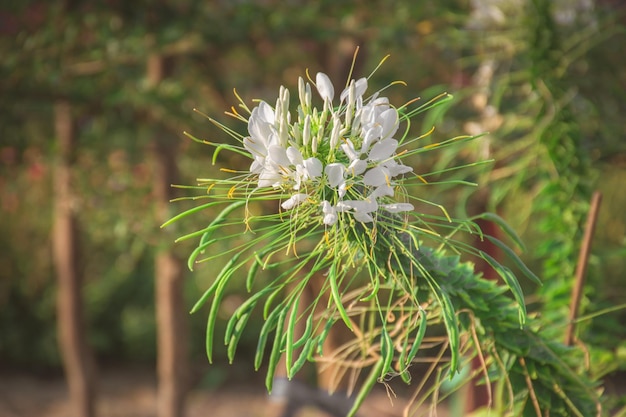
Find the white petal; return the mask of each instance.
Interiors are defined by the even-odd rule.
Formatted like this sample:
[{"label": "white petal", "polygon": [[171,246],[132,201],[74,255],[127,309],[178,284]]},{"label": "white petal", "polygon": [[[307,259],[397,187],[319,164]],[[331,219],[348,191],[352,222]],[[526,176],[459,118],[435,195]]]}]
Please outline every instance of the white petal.
[{"label": "white petal", "polygon": [[363,96],[368,87],[367,78],[363,77],[356,81],[355,86],[355,96],[358,97]]},{"label": "white petal", "polygon": [[363,160],[358,159],[354,159],[349,165],[347,169],[349,173],[353,175],[354,176],[362,174],[367,168],[367,162]]},{"label": "white petal", "polygon": [[330,79],[326,74],[319,72],[316,75],[316,86],[321,97],[325,101],[332,101],[334,97],[334,88]]},{"label": "white petal", "polygon": [[323,223],[330,226],[336,223],[338,219],[338,218],[337,214],[333,213],[328,213],[330,214],[326,214],[323,218]]},{"label": "white petal", "polygon": [[266,143],[259,139],[255,139],[252,137],[246,137],[243,141],[244,148],[251,153],[253,157],[266,157],[267,153]]},{"label": "white petal", "polygon": [[373,218],[370,214],[361,212],[356,212],[353,214],[355,219],[356,220],[360,222],[365,223],[373,222]]},{"label": "white petal", "polygon": [[322,206],[322,210],[324,214],[323,221],[324,224],[328,225],[332,225],[337,222],[338,217],[335,209],[328,201],[324,200],[321,204]]},{"label": "white petal", "polygon": [[292,208],[297,206],[307,199],[308,195],[303,193],[299,193],[291,196],[288,200],[284,201],[281,205],[282,208],[286,210],[292,209]]},{"label": "white petal", "polygon": [[371,198],[376,198],[384,196],[392,196],[394,195],[394,191],[393,187],[387,184],[384,184],[379,186],[368,196]]},{"label": "white petal", "polygon": [[392,159],[386,161],[382,164],[388,171],[391,178],[395,177],[398,175],[414,171],[412,167],[399,163]]},{"label": "white petal", "polygon": [[318,159],[313,157],[305,160],[303,164],[308,174],[309,178],[317,178],[321,176],[323,167],[321,161]]},{"label": "white petal", "polygon": [[356,151],[352,142],[350,139],[346,139],[344,143],[341,144],[341,148],[346,156],[352,161],[356,160],[359,158],[360,154]]},{"label": "white petal", "polygon": [[363,138],[363,142],[362,146],[361,153],[364,154],[368,153],[370,146],[380,138],[382,134],[382,126],[378,125],[368,127],[364,128],[362,134]]},{"label": "white petal", "polygon": [[252,140],[259,146],[267,147],[269,140],[270,135],[274,132],[273,126],[268,123],[264,121],[257,117],[250,116],[248,123],[248,131]]},{"label": "white petal", "polygon": [[340,96],[340,101],[343,102],[350,93],[350,88],[354,88],[354,94],[355,100],[363,95],[367,89],[367,78],[363,77],[356,81],[352,80],[349,86],[343,90]]},{"label": "white petal", "polygon": [[[260,119],[272,125],[275,123],[275,115],[274,111],[268,103],[262,100],[257,107],[257,114]],[[254,114],[254,108],[253,111]]]},{"label": "white petal", "polygon": [[366,172],[363,178],[363,183],[366,185],[375,187],[384,185],[389,182],[389,174],[388,170],[380,166],[378,166],[371,169]]},{"label": "white petal", "polygon": [[393,213],[412,211],[414,210],[414,206],[412,204],[408,203],[393,203],[391,204],[385,204],[380,207],[384,208],[387,211]]},{"label": "white petal", "polygon": [[257,158],[251,163],[250,168],[250,172],[259,174],[262,170],[264,165],[264,158]]},{"label": "white petal", "polygon": [[324,171],[328,179],[329,185],[332,187],[336,187],[344,181],[344,177],[345,167],[342,163],[331,163],[325,167]]},{"label": "white petal", "polygon": [[378,113],[379,114],[388,109],[389,107],[389,99],[386,97],[377,97],[378,93],[377,93],[373,96],[377,96],[371,101],[372,106],[376,109],[377,109]]},{"label": "white petal", "polygon": [[343,198],[345,195],[347,191],[347,185],[344,180],[344,182],[339,183],[338,192],[338,194],[340,198]]},{"label": "white petal", "polygon": [[362,201],[361,201],[359,205],[355,207],[355,211],[367,213],[373,212],[377,210],[378,208],[378,203],[376,199],[374,198],[368,198]]},{"label": "white petal", "polygon": [[343,103],[345,100],[350,94],[350,90],[352,89],[353,90],[355,89],[354,82],[355,84],[354,80],[351,80],[350,84],[341,92],[340,97],[340,103]]},{"label": "white petal", "polygon": [[398,129],[399,125],[398,120],[398,116],[397,112],[395,108],[389,108],[380,114],[380,122],[383,127],[383,131],[382,138],[390,138],[395,134]]},{"label": "white petal", "polygon": [[290,164],[289,158],[288,158],[286,149],[278,145],[271,145],[268,150],[268,158],[271,162],[273,164],[280,167],[287,168]]},{"label": "white petal", "polygon": [[345,212],[353,209],[353,207],[349,204],[351,201],[341,201],[336,204],[335,209],[336,212]]},{"label": "white petal", "polygon": [[375,161],[381,161],[385,160],[389,158],[394,154],[396,150],[398,145],[398,140],[386,138],[374,144],[371,149],[368,155],[370,160]]},{"label": "white petal", "polygon": [[279,146],[283,147],[280,144],[280,140],[278,132],[272,127],[272,130],[268,137],[267,146],[268,148],[273,145]]},{"label": "white petal", "polygon": [[264,169],[259,175],[258,187],[275,187],[279,186],[282,181],[282,176],[273,170]]},{"label": "white petal", "polygon": [[303,158],[301,152],[296,148],[292,146],[289,146],[286,151],[287,158],[288,158],[292,165],[302,165],[303,163]]},{"label": "white petal", "polygon": [[378,204],[375,198],[369,198],[364,200],[349,200],[343,201],[344,205],[352,209],[356,212],[365,213],[370,213],[376,211],[378,208]]}]

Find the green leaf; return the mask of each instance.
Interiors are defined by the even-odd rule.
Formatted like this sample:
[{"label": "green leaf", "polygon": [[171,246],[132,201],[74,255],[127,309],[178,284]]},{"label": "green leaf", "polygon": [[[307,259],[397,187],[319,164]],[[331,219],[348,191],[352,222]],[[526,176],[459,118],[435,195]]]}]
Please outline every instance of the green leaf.
[{"label": "green leaf", "polygon": [[354,417],[366,398],[373,388],[374,385],[377,381],[383,369],[384,369],[385,360],[382,356],[372,368],[366,379],[361,387],[355,399],[352,407],[346,417]]},{"label": "green leaf", "polygon": [[502,265],[489,255],[482,251],[478,252],[484,260],[488,262],[491,267],[501,276],[513,294],[514,297],[517,302],[519,309],[519,316],[520,326],[526,323],[526,308],[523,293],[518,281],[508,267]]},{"label": "green leaf", "polygon": [[352,324],[344,307],[341,300],[341,296],[339,292],[338,283],[337,278],[336,263],[332,263],[328,276],[329,282],[330,280],[331,294],[340,315],[347,327],[352,331]]},{"label": "green leaf", "polygon": [[237,345],[245,327],[251,315],[251,311],[246,312],[248,313],[243,314],[237,322],[235,326],[229,341],[228,340],[227,356],[230,364],[232,364],[234,359],[235,354]]},{"label": "green leaf", "polygon": [[225,332],[225,344],[227,344],[230,339],[238,321],[245,315],[250,313],[250,311],[254,309],[259,299],[267,293],[271,288],[267,287],[250,297],[239,306],[235,311],[232,316],[229,320]]},{"label": "green leaf", "polygon": [[379,377],[382,379],[388,373],[392,370],[391,364],[392,364],[394,356],[394,349],[393,342],[386,328],[383,326],[380,337],[381,342],[380,352],[383,359],[383,365],[380,371]]},{"label": "green leaf", "polygon": [[322,355],[323,353],[323,344],[327,337],[336,320],[332,318],[329,318],[318,338],[317,351],[318,354]]},{"label": "green leaf", "polygon": [[478,215],[469,220],[481,219],[492,222],[498,225],[500,229],[504,231],[522,251],[526,251],[525,245],[521,239],[515,231],[506,221],[496,214],[491,212],[487,212]]},{"label": "green leaf", "polygon": [[[211,239],[211,237],[215,231],[219,228],[229,214],[246,203],[245,201],[239,201],[229,205],[220,212],[209,225],[206,229],[200,240],[199,245],[193,250],[188,259],[187,264],[188,268],[193,272],[193,265],[196,259],[206,248],[218,239]],[[207,208],[205,207],[214,203],[210,203],[199,207]]]},{"label": "green leaf", "polygon": [[270,355],[266,377],[266,388],[270,394],[273,386],[273,380],[276,368],[280,360],[280,356],[282,348],[282,338],[283,328],[288,308],[287,306],[280,311],[276,325],[274,341]]},{"label": "green leaf", "polygon": [[249,293],[252,289],[252,287],[254,279],[258,270],[258,268],[262,266],[262,262],[260,262],[260,257],[256,251],[255,250],[254,255],[255,260],[254,261],[250,267],[246,278],[246,289]]},{"label": "green leaf", "polygon": [[289,376],[291,373],[291,367],[293,358],[294,344],[293,342],[296,323],[298,319],[298,315],[299,297],[295,296],[293,302],[291,306],[291,310],[288,323],[287,322],[286,335],[285,351],[286,359],[286,371]]},{"label": "green leaf", "polygon": [[307,361],[309,357],[315,348],[316,342],[316,338],[307,338],[303,348],[297,360],[293,364],[289,373],[288,374],[288,378],[290,379],[294,377],[296,373],[300,370]]},{"label": "green leaf", "polygon": [[168,220],[159,227],[163,228],[166,227],[175,222],[187,216],[198,212],[214,206],[220,204],[224,204],[224,201],[215,201],[213,202],[207,203],[187,210],[175,216]]},{"label": "green leaf", "polygon": [[191,314],[196,312],[205,304],[208,299],[217,289],[221,284],[222,281],[227,281],[233,273],[235,269],[233,267],[240,255],[239,253],[233,256],[230,261],[227,262],[218,275],[215,281],[205,292],[195,304],[191,310]]},{"label": "green leaf", "polygon": [[200,244],[194,249],[188,258],[187,263],[188,269],[193,272],[193,267],[198,256],[204,252],[208,246],[209,246],[217,241],[217,239],[211,239]]},{"label": "green leaf", "polygon": [[272,311],[267,318],[262,326],[257,344],[257,348],[255,353],[254,366],[255,370],[258,370],[262,364],[263,356],[268,337],[270,333],[276,326],[276,322],[278,319],[279,314],[281,310],[277,308]]},{"label": "green leaf", "polygon": [[298,348],[305,344],[311,337],[313,326],[313,314],[309,314],[306,321],[304,331],[302,335],[297,341],[293,343],[294,348]]},{"label": "green leaf", "polygon": [[224,279],[220,279],[215,291],[213,302],[211,306],[207,320],[206,337],[206,342],[205,344],[207,356],[209,363],[212,363],[213,335],[214,335],[215,324],[218,314],[219,308],[224,294],[224,290],[228,281],[228,277],[232,276],[232,272],[231,274],[225,274]]},{"label": "green leaf", "polygon": [[500,248],[507,256],[510,260],[514,262],[516,266],[520,269],[525,276],[533,281],[539,285],[544,285],[541,281],[525,264],[517,255],[513,250],[504,243],[496,238],[491,236],[485,236],[488,240]]},{"label": "green leaf", "polygon": [[427,326],[427,315],[425,310],[420,307],[419,309],[420,313],[420,323],[418,329],[417,334],[410,350],[406,356],[404,364],[405,367],[410,365],[413,360],[418,352],[425,334]]},{"label": "green leaf", "polygon": [[454,307],[448,296],[445,292],[442,292],[436,296],[442,308],[442,314],[450,345],[451,360],[450,361],[450,374],[452,378],[458,366],[460,341],[459,336],[459,330]]}]

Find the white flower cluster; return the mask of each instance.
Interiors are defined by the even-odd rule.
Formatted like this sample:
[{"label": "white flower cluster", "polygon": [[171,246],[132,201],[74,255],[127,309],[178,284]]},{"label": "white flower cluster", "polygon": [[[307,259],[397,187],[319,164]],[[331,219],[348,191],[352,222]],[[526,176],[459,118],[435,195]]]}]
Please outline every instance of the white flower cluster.
[{"label": "white flower cluster", "polygon": [[349,85],[341,94],[338,107],[333,107],[334,88],[327,74],[317,73],[315,84],[324,104],[321,111],[311,106],[311,86],[300,77],[299,84],[299,104],[297,120],[292,124],[289,109],[289,90],[281,86],[275,109],[263,101],[253,109],[248,121],[249,136],[243,140],[244,147],[254,157],[249,171],[258,177],[257,187],[273,187],[291,195],[281,205],[283,209],[290,210],[302,204],[317,204],[321,209],[324,224],[333,226],[337,221],[340,212],[352,213],[355,220],[362,222],[372,222],[377,211],[381,209],[391,212],[401,212],[413,210],[412,204],[394,201],[394,179],[398,176],[412,171],[411,167],[402,164],[396,154],[398,143],[393,137],[399,126],[398,112],[385,97],[378,97],[378,92],[366,101],[363,96],[367,88],[367,79],[352,80]]}]

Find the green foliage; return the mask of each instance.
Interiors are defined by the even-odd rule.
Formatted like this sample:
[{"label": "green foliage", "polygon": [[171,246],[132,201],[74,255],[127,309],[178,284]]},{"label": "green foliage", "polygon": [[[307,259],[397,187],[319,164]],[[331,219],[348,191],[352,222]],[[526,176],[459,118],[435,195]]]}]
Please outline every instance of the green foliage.
[{"label": "green foliage", "polygon": [[[605,207],[613,207],[602,214],[590,272],[585,311],[600,312],[620,303],[623,265],[623,204],[619,194],[624,146],[624,89],[615,87],[623,76],[623,54],[615,53],[625,42],[621,14],[602,3],[583,17],[599,18],[597,26],[583,24],[540,26],[546,19],[535,6],[506,12],[506,24],[489,31],[471,29],[470,2],[452,0],[440,2],[309,2],[299,5],[282,2],[210,2],[190,0],[149,4],[125,2],[95,4],[78,0],[69,11],[57,4],[28,1],[10,2],[3,8],[0,44],[3,58],[0,64],[0,258],[0,356],[4,361],[37,368],[59,365],[54,318],[55,286],[48,243],[51,213],[50,179],[56,152],[51,134],[53,102],[61,97],[71,100],[80,127],[74,171],[86,283],[85,294],[92,339],[99,355],[124,360],[150,354],[154,322],[150,317],[152,255],[159,246],[169,244],[151,219],[150,182],[153,175],[145,143],[153,126],[164,126],[175,133],[204,130],[204,119],[193,114],[193,107],[212,115],[230,107],[233,85],[248,95],[244,98],[268,96],[267,85],[293,84],[301,68],[333,68],[344,39],[362,45],[361,66],[390,52],[392,60],[372,77],[372,84],[384,86],[400,78],[406,80],[411,91],[427,99],[450,87],[456,104],[443,115],[431,112],[423,130],[438,125],[432,139],[464,133],[462,121],[472,120],[476,113],[465,105],[473,89],[471,75],[482,59],[496,59],[498,72],[491,86],[494,106],[505,115],[505,123],[489,137],[499,165],[490,187],[495,201],[504,203],[504,214],[520,231],[526,227],[524,259],[534,266],[542,262],[549,275],[572,270],[580,221],[586,210],[587,192],[594,177],[580,161],[602,162],[606,168],[597,184],[605,193]],[[607,315],[581,322],[580,337],[600,348],[591,350],[592,368],[597,376],[623,367],[623,312],[610,311]],[[267,273],[282,270],[279,252],[266,264],[267,253],[261,252],[231,278],[241,289],[228,291],[224,298],[242,293],[248,276],[248,289],[258,289],[276,278]],[[218,174],[209,164],[210,152],[181,140],[183,150],[179,162],[184,184],[192,181],[198,171],[212,177]],[[455,181],[486,183],[473,170],[461,170],[455,179],[452,170],[429,178],[430,182],[445,179],[436,203],[454,208],[463,198]],[[147,87],[145,63],[151,53],[166,54],[170,78],[156,89]],[[460,164],[440,151],[415,155],[410,164],[426,170]],[[255,351],[257,337],[236,331],[243,323],[232,323],[232,341],[238,341],[239,358]],[[562,306],[569,301],[568,287],[548,278],[543,288],[556,288],[547,299]],[[190,302],[215,278],[195,274],[186,289]],[[243,165],[241,156],[222,151],[215,161],[234,170]],[[558,177],[545,147],[537,142],[539,136],[557,157],[559,146],[564,153]],[[191,316],[194,337],[203,338],[206,323],[201,314]],[[208,224],[218,213],[219,205],[193,217]],[[562,316],[563,307],[540,311],[545,320]],[[245,328],[260,329],[262,314],[253,314]],[[471,141],[462,155],[454,154],[464,163],[475,160],[470,150]],[[427,187],[414,187],[411,191],[428,200],[432,191]],[[375,280],[365,296],[388,290]],[[227,362],[218,340],[214,362]],[[216,325],[222,330],[230,316],[223,309]],[[535,67],[530,57],[535,46],[543,48]],[[559,181],[536,199],[536,192],[553,179]],[[396,89],[389,91],[393,102],[407,92]],[[568,111],[552,119],[551,109],[558,111],[565,106]],[[212,247],[218,252],[229,250],[217,241]],[[272,286],[264,296],[280,297]],[[538,232],[538,223],[555,226]],[[253,312],[260,312],[264,300],[259,300]],[[201,136],[213,141],[215,130]],[[545,77],[551,89],[541,89]],[[537,246],[546,257],[537,259]],[[313,352],[316,346],[311,342],[305,347]],[[542,44],[544,36],[556,41]],[[543,328],[559,334],[560,328]],[[216,273],[224,265],[216,261]],[[520,266],[510,261],[513,272]],[[380,377],[381,367],[371,377]],[[554,120],[559,125],[546,128]]]},{"label": "green foliage", "polygon": [[[395,214],[374,208],[374,217],[357,217],[360,197],[367,194],[371,200],[386,185],[370,183],[367,176],[380,169],[373,148],[384,146],[383,129],[394,132],[399,129],[381,128],[379,141],[360,152],[370,155],[362,172],[353,169],[345,201],[356,206],[355,218],[343,211],[331,212],[327,206],[334,193],[332,170],[343,157],[333,140],[340,129],[339,118],[346,118],[342,151],[348,156],[353,142],[359,146],[370,131],[364,120],[362,129],[349,129],[352,120],[358,127],[370,101],[364,100],[354,109],[355,83],[350,83],[349,99],[331,110],[332,88],[318,73],[316,87],[324,101],[323,110],[311,109],[311,88],[300,79],[298,117],[294,122],[288,115],[289,91],[282,86],[274,109],[262,102],[251,111],[243,101],[239,106],[250,116],[246,117],[233,109],[230,115],[248,124],[249,138],[221,125],[241,146],[210,143],[218,154],[223,148],[253,159],[250,170],[225,170],[236,175],[228,179],[200,179],[198,188],[206,194],[189,198],[210,201],[175,216],[167,225],[219,205],[225,208],[205,227],[180,238],[200,238],[189,258],[189,266],[226,256],[226,263],[191,311],[196,312],[210,300],[206,334],[207,357],[212,362],[216,339],[217,319],[224,297],[237,271],[248,269],[247,288],[251,294],[231,315],[223,336],[231,363],[250,317],[260,308],[264,322],[258,337],[255,366],[258,370],[267,356],[266,388],[271,392],[275,373],[284,355],[287,377],[292,378],[307,361],[318,361],[321,356],[355,372],[372,367],[358,393],[350,415],[354,415],[374,384],[396,374],[410,382],[408,369],[419,353],[429,325],[443,325],[447,335],[442,344],[451,357],[445,364],[439,356],[440,371],[455,376],[466,357],[480,357],[485,376],[493,373],[506,389],[496,403],[520,416],[546,412],[556,415],[591,415],[601,408],[594,387],[579,367],[579,352],[544,338],[540,329],[547,324],[536,319],[529,322],[521,286],[511,269],[463,240],[465,232],[490,241],[527,277],[539,284],[539,280],[511,248],[494,236],[484,236],[475,221],[486,218],[500,225],[514,242],[522,243],[514,231],[498,216],[485,213],[468,220],[452,219],[439,203],[401,193],[400,197],[441,208],[442,216],[434,216],[411,209]],[[407,130],[399,141],[405,149],[384,157],[398,165],[397,159],[452,146],[460,147],[477,137],[460,137],[411,148],[422,137],[410,138]],[[448,183],[443,180],[431,185],[425,178],[445,174],[473,164],[414,174],[409,179],[387,174],[386,183],[403,190]],[[469,263],[460,263],[460,254],[482,258],[501,276],[505,285],[480,277]],[[353,341],[329,353],[321,350],[330,330],[339,325],[353,332]],[[412,117],[446,103],[435,98],[411,111],[399,107],[398,114],[409,124]],[[258,205],[268,202],[282,203],[278,213],[258,213]],[[313,299],[302,305],[304,289],[314,281],[319,287]],[[309,156],[320,164],[319,174],[311,174],[301,161]],[[255,286],[255,274],[261,269],[271,272],[272,280]],[[209,249],[218,242],[229,242],[226,253]],[[439,381],[424,396],[438,397]],[[397,118],[381,118],[380,125],[398,122]],[[299,321],[304,327],[303,335],[294,334]],[[300,157],[280,158],[280,151]],[[385,195],[397,198],[391,189]],[[235,228],[246,228],[243,236]],[[309,176],[295,177],[304,171]],[[293,204],[293,195],[301,199]]]},{"label": "green foliage", "polygon": [[416,254],[429,273],[445,284],[444,288],[457,312],[467,312],[469,320],[461,320],[465,325],[463,331],[475,333],[480,344],[475,349],[502,358],[502,363],[492,362],[492,367],[504,366],[504,369],[490,369],[501,376],[497,383],[507,385],[510,392],[515,393],[514,398],[496,399],[495,403],[502,404],[503,408],[516,409],[519,403],[523,405],[516,415],[534,416],[537,410],[550,410],[550,415],[573,416],[595,416],[600,406],[594,384],[585,375],[585,371],[580,366],[583,352],[566,346],[542,335],[545,323],[537,319],[531,320],[524,326],[519,325],[519,307],[503,294],[502,287],[492,280],[488,280],[474,274],[472,265],[460,263],[458,256],[450,256],[422,247]]}]

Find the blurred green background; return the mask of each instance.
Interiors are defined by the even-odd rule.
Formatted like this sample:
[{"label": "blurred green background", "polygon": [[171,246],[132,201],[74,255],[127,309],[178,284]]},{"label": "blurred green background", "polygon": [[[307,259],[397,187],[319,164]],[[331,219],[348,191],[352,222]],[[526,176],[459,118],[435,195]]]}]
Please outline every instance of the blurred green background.
[{"label": "blurred green background", "polygon": [[[583,306],[583,315],[626,303],[626,188],[626,56],[625,11],[620,1],[568,0],[315,1],[78,1],[5,1],[0,12],[0,368],[32,372],[58,372],[61,366],[55,321],[56,282],[50,237],[53,214],[52,176],[60,155],[54,128],[54,104],[60,100],[70,102],[77,127],[71,169],[80,243],[79,268],[84,278],[83,292],[88,338],[99,363],[154,365],[156,352],[154,261],[156,250],[172,243],[173,235],[204,226],[191,220],[164,234],[153,203],[154,159],[150,151],[156,130],[176,144],[180,184],[194,184],[197,177],[220,177],[219,167],[242,168],[241,161],[220,153],[217,166],[211,164],[212,148],[189,141],[183,131],[211,141],[229,140],[199,112],[207,114],[244,133],[246,125],[233,123],[223,113],[236,103],[233,87],[248,104],[257,98],[273,101],[281,84],[293,89],[306,70],[328,72],[337,86],[344,81],[356,46],[360,47],[354,77],[367,76],[386,54],[391,56],[369,81],[375,90],[400,79],[408,85],[387,90],[392,101],[398,105],[418,96],[425,99],[446,91],[456,96],[452,107],[423,121],[422,131],[436,124],[435,138],[487,131],[491,134],[454,153],[427,153],[438,159],[416,161],[416,171],[487,158],[496,159],[489,169],[458,174],[480,183],[478,190],[444,189],[438,199],[457,215],[473,205],[500,213],[523,237],[529,250],[522,256],[547,285],[540,289],[527,285],[527,296],[535,310],[560,322],[564,320],[591,192],[599,189],[604,197],[593,245]],[[589,345],[594,373],[615,378],[626,369],[626,312],[620,309],[583,322],[578,337]],[[219,265],[204,265],[185,276],[186,311],[207,286]],[[190,315],[190,356],[199,364],[205,363],[204,348],[205,314]],[[168,75],[155,86],[148,81],[146,68],[149,57],[157,54],[165,59]],[[257,343],[252,333],[247,344],[242,341],[238,356],[244,365]],[[250,371],[249,364],[240,371],[223,371],[213,385]],[[180,243],[173,250],[183,259],[191,247]],[[213,369],[228,366],[222,351]],[[191,206],[187,203],[172,204],[172,214]],[[231,294],[233,304],[246,294],[243,286],[240,294]]]}]

